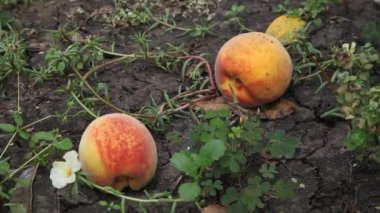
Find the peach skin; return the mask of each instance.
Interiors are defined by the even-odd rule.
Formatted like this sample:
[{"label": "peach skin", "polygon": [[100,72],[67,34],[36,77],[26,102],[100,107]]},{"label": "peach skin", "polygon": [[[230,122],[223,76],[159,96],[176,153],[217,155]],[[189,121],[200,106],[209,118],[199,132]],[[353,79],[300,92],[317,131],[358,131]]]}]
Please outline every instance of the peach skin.
[{"label": "peach skin", "polygon": [[128,186],[134,190],[139,190],[148,184],[155,174],[157,163],[157,152],[155,143],[151,134],[144,124],[138,120],[126,114],[115,113],[101,116],[90,123],[84,132],[81,139],[79,147],[79,160],[81,161],[83,170],[90,175],[90,179],[95,183],[102,186],[110,186],[116,189],[121,190]]},{"label": "peach skin", "polygon": [[274,36],[259,32],[251,32],[237,35],[226,42],[220,50],[217,56],[215,64],[215,77],[218,88],[226,99],[230,102],[236,100],[239,105],[243,107],[256,107],[274,101],[283,95],[290,83],[293,67],[291,59],[287,51],[281,43]]}]

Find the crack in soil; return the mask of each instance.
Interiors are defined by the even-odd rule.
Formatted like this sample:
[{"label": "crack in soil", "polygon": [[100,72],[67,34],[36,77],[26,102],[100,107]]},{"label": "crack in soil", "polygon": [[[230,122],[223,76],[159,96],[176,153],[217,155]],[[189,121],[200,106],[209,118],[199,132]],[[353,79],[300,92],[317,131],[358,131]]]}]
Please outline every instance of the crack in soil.
[{"label": "crack in soil", "polygon": [[312,156],[315,152],[325,147],[327,143],[327,134],[328,133],[324,132],[323,137],[323,145],[320,147],[315,149],[302,159],[301,158],[301,162],[314,168],[315,172],[316,172],[317,188],[312,195],[308,197],[310,206],[314,206],[313,201],[315,198],[316,195],[317,197],[318,192],[322,190],[322,179],[323,179],[321,175],[320,170],[318,166],[311,162],[310,163],[308,158]]}]

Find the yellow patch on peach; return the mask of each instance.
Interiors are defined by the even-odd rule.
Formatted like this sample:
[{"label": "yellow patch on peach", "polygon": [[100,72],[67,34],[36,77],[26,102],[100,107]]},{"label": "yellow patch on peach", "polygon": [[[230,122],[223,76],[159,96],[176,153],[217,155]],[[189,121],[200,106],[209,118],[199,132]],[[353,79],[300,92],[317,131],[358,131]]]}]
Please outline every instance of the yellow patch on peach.
[{"label": "yellow patch on peach", "polygon": [[100,185],[108,185],[118,189],[122,189],[128,185],[131,189],[138,190],[148,184],[153,177],[155,173],[157,165],[157,155],[156,146],[153,138],[148,129],[138,120],[130,116],[123,114],[116,113],[102,116],[93,121],[87,128],[83,134],[79,148],[79,158],[83,165],[83,170],[90,174],[93,181]]},{"label": "yellow patch on peach", "polygon": [[238,35],[234,37],[225,43],[220,50],[217,56],[215,64],[215,76],[218,87],[228,101],[232,101],[235,97],[240,105],[244,107],[253,107],[268,103],[282,96],[289,85],[291,79],[293,66],[289,54],[279,41],[272,36],[258,32],[251,32]]}]

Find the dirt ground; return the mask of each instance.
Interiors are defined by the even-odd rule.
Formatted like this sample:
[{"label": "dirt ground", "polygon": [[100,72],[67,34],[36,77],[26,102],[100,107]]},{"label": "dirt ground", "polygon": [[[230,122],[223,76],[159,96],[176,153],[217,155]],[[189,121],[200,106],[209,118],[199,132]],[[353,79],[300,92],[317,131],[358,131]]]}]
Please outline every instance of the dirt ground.
[{"label": "dirt ground", "polygon": [[[279,178],[294,176],[307,187],[297,190],[295,199],[288,201],[268,200],[267,205],[261,212],[311,212],[315,213],[336,212],[375,212],[374,207],[380,206],[380,166],[375,163],[356,164],[351,153],[345,151],[341,142],[349,130],[349,123],[338,119],[321,119],[320,115],[336,106],[335,95],[327,88],[316,94],[319,83],[313,79],[290,85],[285,97],[297,103],[295,113],[283,119],[272,121],[262,121],[266,129],[283,129],[289,134],[299,138],[300,144],[294,157],[278,163]],[[138,29],[134,28],[112,29],[103,25],[94,19],[84,22],[85,17],[71,16],[79,6],[89,13],[105,5],[114,5],[112,0],[80,0],[72,1],[51,0],[47,1],[36,1],[29,7],[20,5],[11,9],[13,14],[24,26],[36,30],[27,39],[27,44],[48,42],[45,29],[55,29],[70,21],[80,26],[79,31],[85,35],[105,36],[110,44],[115,41],[115,49],[120,52],[132,52],[139,48],[127,39]],[[97,76],[100,81],[108,84],[112,102],[125,110],[133,112],[150,103],[150,95],[159,103],[163,102],[163,92],[167,91],[169,95],[175,95],[180,82],[180,75],[164,72],[146,61],[140,60],[125,66],[120,65],[111,67]],[[362,42],[360,35],[363,25],[371,20],[380,19],[380,8],[371,0],[348,0],[348,10],[339,5],[333,5],[322,16],[324,26],[314,30],[310,36],[312,43],[326,55],[333,46],[352,41]],[[114,198],[81,186],[79,199],[71,199],[67,190],[55,190],[49,180],[49,168],[40,167],[33,183],[33,212],[44,213],[67,212],[106,212],[105,208],[97,204],[99,200],[113,200]],[[66,83],[65,79],[59,78],[39,84],[34,84],[33,79],[23,76],[21,82],[21,106],[27,123],[56,112],[65,111],[66,97],[53,92]],[[190,120],[177,118],[170,124],[172,129],[181,132],[185,141],[182,145],[175,145],[167,142],[164,135],[153,132],[158,148],[159,165],[156,176],[146,190],[157,191],[172,190],[174,182],[181,174],[170,165],[169,160],[173,153],[184,148],[193,124]],[[176,43],[184,42],[194,47],[192,51],[194,55],[204,52],[210,53],[212,65],[219,48],[226,40],[239,33],[239,29],[229,26],[215,28],[216,36],[207,36],[203,39],[195,39],[185,36],[179,37],[175,31],[165,32],[163,28],[157,28],[151,32],[152,47],[161,46],[167,42]],[[239,1],[221,1],[216,11],[216,20],[224,20],[223,12],[229,9],[233,3],[240,3],[246,6],[246,10],[243,14],[243,20],[247,27],[256,31],[264,31],[266,27],[277,15],[274,11],[281,0],[241,0]],[[35,129],[48,130],[58,127],[64,135],[71,138],[77,147],[82,133],[90,121],[91,117],[84,116],[64,123],[52,119],[38,125]],[[10,112],[16,105],[17,90],[14,78],[9,78],[0,94],[0,123],[12,120]],[[19,156],[23,156],[26,146],[19,142],[17,146],[12,146],[10,152],[12,165],[19,165],[22,161]],[[37,66],[43,62],[43,55],[28,49],[28,59],[33,66]],[[195,15],[187,19],[178,17],[177,26],[190,26],[200,18]],[[164,205],[151,205],[148,212],[169,212],[170,206]],[[197,207],[190,205],[179,206],[178,212],[198,212]],[[128,207],[129,212],[138,212],[138,206],[131,203]],[[126,188],[125,193],[141,197],[144,192],[132,192]],[[109,108],[102,107],[102,113],[112,112]],[[342,16],[346,19],[335,19]]]}]

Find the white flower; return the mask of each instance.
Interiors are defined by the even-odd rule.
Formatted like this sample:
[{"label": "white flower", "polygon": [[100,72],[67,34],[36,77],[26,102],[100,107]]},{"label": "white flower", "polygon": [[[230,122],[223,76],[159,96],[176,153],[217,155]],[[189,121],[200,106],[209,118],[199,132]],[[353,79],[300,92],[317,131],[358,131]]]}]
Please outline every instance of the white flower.
[{"label": "white flower", "polygon": [[65,162],[61,161],[57,161],[53,162],[53,166],[50,172],[50,178],[52,181],[52,185],[56,188],[60,189],[66,186],[67,184],[72,183],[75,181],[75,172],[79,171],[81,168],[81,163],[78,159],[78,153],[74,150],[67,152],[63,157],[65,160]]}]

